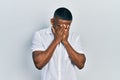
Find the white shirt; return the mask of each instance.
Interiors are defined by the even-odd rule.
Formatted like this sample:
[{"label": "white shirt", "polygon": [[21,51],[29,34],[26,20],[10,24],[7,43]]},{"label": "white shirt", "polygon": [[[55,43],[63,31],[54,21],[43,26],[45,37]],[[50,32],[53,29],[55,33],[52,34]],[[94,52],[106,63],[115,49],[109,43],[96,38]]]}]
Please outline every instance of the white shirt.
[{"label": "white shirt", "polygon": [[[41,79],[39,80],[77,80],[75,69],[77,69],[76,65],[72,64],[68,54],[65,47],[64,48],[63,44],[60,43],[60,45],[57,45],[57,46],[53,54],[53,55],[50,60],[42,69],[41,71],[40,69],[40,75]],[[32,45],[32,51],[35,51],[42,50],[42,51],[46,50],[53,40],[54,38],[54,36],[51,30],[51,28],[46,28],[48,29],[43,29],[39,31],[36,32],[33,38]],[[78,35],[72,32],[71,33],[70,31],[68,40],[71,45],[73,48],[75,50],[80,53],[84,53],[83,52],[81,49],[80,39]]]}]

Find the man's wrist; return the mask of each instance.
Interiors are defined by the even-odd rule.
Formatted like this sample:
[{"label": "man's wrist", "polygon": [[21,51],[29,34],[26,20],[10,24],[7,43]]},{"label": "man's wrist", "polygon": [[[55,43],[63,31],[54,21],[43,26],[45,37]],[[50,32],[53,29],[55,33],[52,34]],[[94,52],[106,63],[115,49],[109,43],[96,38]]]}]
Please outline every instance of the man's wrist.
[{"label": "man's wrist", "polygon": [[60,40],[56,39],[52,40],[56,43],[54,44],[59,44],[60,42]]},{"label": "man's wrist", "polygon": [[69,43],[66,39],[65,41],[62,41],[63,44],[66,45]]}]

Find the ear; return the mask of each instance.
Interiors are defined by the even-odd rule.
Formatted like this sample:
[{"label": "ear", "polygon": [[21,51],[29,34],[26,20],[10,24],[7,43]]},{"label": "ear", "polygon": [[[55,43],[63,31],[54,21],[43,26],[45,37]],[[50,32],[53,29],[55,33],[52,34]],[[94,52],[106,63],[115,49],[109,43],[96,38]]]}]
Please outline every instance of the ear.
[{"label": "ear", "polygon": [[51,23],[53,27],[54,24],[54,18],[51,18]]}]

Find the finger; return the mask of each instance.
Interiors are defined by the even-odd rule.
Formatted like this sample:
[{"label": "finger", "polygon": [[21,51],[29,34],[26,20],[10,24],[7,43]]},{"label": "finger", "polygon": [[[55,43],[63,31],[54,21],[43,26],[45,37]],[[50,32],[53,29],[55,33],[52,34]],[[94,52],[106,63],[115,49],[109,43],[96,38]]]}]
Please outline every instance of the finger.
[{"label": "finger", "polygon": [[64,25],[64,31],[67,31],[68,27],[68,25]]},{"label": "finger", "polygon": [[64,23],[63,25],[66,30],[67,27]]},{"label": "finger", "polygon": [[69,31],[67,30],[69,29],[65,29],[65,32]]},{"label": "finger", "polygon": [[61,34],[65,34],[64,33],[65,28],[63,26],[61,29]]},{"label": "finger", "polygon": [[64,33],[68,33],[69,32],[69,28],[68,26],[65,30],[64,28]]},{"label": "finger", "polygon": [[60,27],[62,27],[62,24],[60,24]]},{"label": "finger", "polygon": [[69,24],[67,28],[68,30],[69,32],[70,26]]},{"label": "finger", "polygon": [[61,32],[64,28],[62,24],[60,28],[59,26],[60,30]]},{"label": "finger", "polygon": [[52,32],[55,33],[55,30],[52,26]]},{"label": "finger", "polygon": [[63,34],[64,30],[63,26],[60,31],[61,34]]},{"label": "finger", "polygon": [[67,25],[67,29],[71,26]]}]

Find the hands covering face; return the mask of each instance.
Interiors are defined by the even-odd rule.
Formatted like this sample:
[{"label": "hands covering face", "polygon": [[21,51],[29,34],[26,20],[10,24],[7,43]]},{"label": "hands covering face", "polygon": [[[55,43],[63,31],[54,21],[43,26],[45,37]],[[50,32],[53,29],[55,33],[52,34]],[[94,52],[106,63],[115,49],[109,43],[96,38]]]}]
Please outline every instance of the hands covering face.
[{"label": "hands covering face", "polygon": [[62,25],[58,25],[54,27],[52,27],[52,31],[54,35],[54,38],[58,43],[62,42],[63,43],[67,41],[68,40],[69,32],[69,28],[70,26],[69,25],[61,24]]}]

